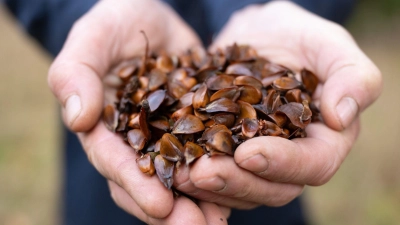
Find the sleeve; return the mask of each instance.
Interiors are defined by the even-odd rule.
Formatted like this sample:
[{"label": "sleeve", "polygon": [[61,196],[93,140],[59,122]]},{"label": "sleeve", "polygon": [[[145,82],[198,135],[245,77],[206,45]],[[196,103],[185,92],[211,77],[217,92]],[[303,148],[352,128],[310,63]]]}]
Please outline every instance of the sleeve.
[{"label": "sleeve", "polygon": [[[329,20],[342,24],[344,23],[351,13],[353,9],[355,4],[355,0],[291,0],[291,1],[316,14]],[[263,4],[272,0],[217,0],[219,1],[211,0],[204,0],[206,11],[211,15],[207,18],[209,25],[210,23],[210,28],[213,33],[218,33],[219,31],[224,25],[228,20],[230,16],[233,12],[242,8],[250,4]]]},{"label": "sleeve", "polygon": [[98,0],[5,0],[4,2],[6,6],[19,22],[23,28],[47,50],[54,56],[58,54],[74,22],[92,7]]}]

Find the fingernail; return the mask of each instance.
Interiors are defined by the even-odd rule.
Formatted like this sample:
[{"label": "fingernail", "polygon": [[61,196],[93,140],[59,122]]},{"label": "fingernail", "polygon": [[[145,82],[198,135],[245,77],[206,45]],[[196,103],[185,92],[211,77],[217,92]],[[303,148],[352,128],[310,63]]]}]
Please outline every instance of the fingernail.
[{"label": "fingernail", "polygon": [[79,96],[77,95],[71,95],[67,100],[65,105],[66,117],[67,121],[69,125],[72,125],[76,118],[77,118],[81,111],[81,101]]},{"label": "fingernail", "polygon": [[358,105],[356,101],[352,98],[348,97],[343,97],[337,106],[336,109],[338,115],[342,126],[342,128],[346,128],[354,119],[358,112]]},{"label": "fingernail", "polygon": [[207,190],[210,191],[218,191],[223,190],[226,186],[226,182],[221,178],[217,176],[218,177],[209,178],[197,181],[196,183],[195,181],[195,186],[201,189]]},{"label": "fingernail", "polygon": [[263,172],[267,170],[269,166],[269,163],[267,159],[261,154],[257,154],[255,155],[250,157],[246,159],[239,163],[239,166],[247,170],[258,173]]}]

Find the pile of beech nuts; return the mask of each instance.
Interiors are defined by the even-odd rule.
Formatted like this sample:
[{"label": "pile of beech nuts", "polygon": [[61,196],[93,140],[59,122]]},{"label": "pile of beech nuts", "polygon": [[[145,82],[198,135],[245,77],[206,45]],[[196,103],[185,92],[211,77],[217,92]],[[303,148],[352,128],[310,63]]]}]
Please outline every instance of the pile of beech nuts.
[{"label": "pile of beech nuts", "polygon": [[135,58],[126,65],[115,72],[121,82],[116,91],[117,101],[104,108],[103,119],[108,129],[121,135],[128,144],[141,156],[137,161],[140,170],[150,176],[156,173],[163,184],[168,188],[172,187],[174,168],[183,163],[189,164],[203,155],[233,155],[237,146],[249,139],[259,136],[274,136],[290,139],[306,136],[305,128],[312,121],[320,120],[320,113],[311,100],[318,83],[317,77],[308,70],[294,71],[258,56],[256,51],[248,46],[235,44],[223,50],[218,50],[212,54],[201,48],[194,48],[181,55],[169,55],[163,52],[149,54],[147,45],[144,56]]}]

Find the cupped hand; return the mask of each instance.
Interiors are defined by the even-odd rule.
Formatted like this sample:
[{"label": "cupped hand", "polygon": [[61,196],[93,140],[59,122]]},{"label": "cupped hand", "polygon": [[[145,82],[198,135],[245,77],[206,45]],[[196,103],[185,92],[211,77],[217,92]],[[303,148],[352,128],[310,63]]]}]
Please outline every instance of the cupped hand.
[{"label": "cupped hand", "polygon": [[100,173],[108,179],[111,193],[116,203],[128,212],[151,224],[225,224],[227,220],[221,221],[220,218],[227,218],[230,209],[220,207],[216,204],[200,202],[198,206],[184,196],[174,199],[172,192],[163,186],[156,176],[149,177],[139,171],[135,161],[138,156],[122,140],[119,136],[108,131],[99,119],[104,103],[104,97],[103,80],[110,68],[122,61],[127,60],[135,56],[143,55],[146,44],[145,39],[140,31],[144,31],[149,39],[150,49],[155,50],[161,49],[171,52],[178,53],[196,45],[200,45],[200,41],[191,29],[167,6],[160,1],[152,0],[122,0],[118,1],[104,0],[98,2],[90,11],[75,23],[62,50],[53,63],[49,71],[48,80],[50,88],[58,99],[62,107],[63,120],[71,130],[77,132],[90,161]]},{"label": "cupped hand", "polygon": [[289,140],[276,137],[258,137],[245,142],[236,149],[234,159],[238,166],[226,157],[203,158],[196,162],[190,170],[186,172],[186,178],[180,188],[201,199],[209,200],[222,198],[253,202],[253,207],[259,203],[274,206],[286,204],[300,194],[305,185],[323,185],[334,175],[349,152],[355,141],[359,132],[359,114],[379,96],[382,88],[382,78],[379,70],[359,48],[348,32],[340,26],[317,16],[288,1],[275,1],[263,5],[253,5],[235,13],[218,36],[210,49],[223,48],[234,43],[248,44],[257,50],[259,54],[276,63],[284,65],[295,71],[305,68],[316,74],[320,80],[314,99],[321,111],[325,123],[312,123],[306,128],[307,138]]}]

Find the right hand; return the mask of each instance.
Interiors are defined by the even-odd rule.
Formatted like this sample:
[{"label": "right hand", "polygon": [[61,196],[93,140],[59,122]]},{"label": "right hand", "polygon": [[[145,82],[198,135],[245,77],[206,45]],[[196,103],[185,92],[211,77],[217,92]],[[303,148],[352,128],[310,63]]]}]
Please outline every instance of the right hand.
[{"label": "right hand", "polygon": [[139,31],[143,30],[149,38],[150,49],[154,51],[161,49],[171,52],[178,53],[196,45],[200,45],[200,41],[193,31],[167,6],[160,1],[152,0],[101,0],[90,11],[75,23],[62,50],[53,63],[49,71],[48,80],[50,88],[61,104],[64,123],[73,131],[77,132],[84,149],[90,161],[99,172],[109,180],[110,191],[115,202],[123,209],[149,224],[227,224],[226,220],[219,219],[228,217],[230,210],[212,203],[201,202],[197,205],[183,196],[174,199],[172,192],[166,189],[156,176],[150,177],[142,173],[138,168],[135,161],[138,156],[130,147],[124,143],[121,137],[107,130],[100,118],[104,102],[104,92],[102,80],[113,65],[136,56],[144,54],[145,40]]}]

